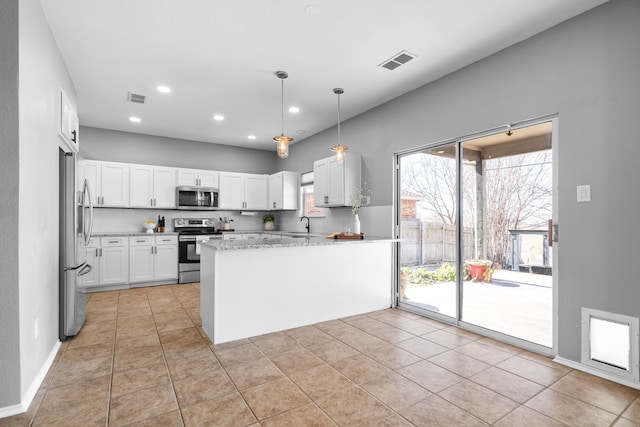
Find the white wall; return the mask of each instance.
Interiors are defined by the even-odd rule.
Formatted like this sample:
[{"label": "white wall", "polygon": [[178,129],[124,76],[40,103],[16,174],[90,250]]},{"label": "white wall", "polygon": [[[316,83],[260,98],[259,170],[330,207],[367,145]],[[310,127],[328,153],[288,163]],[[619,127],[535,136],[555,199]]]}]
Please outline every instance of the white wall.
[{"label": "white wall", "polygon": [[[343,123],[341,142],[363,155],[363,179],[371,182],[373,206],[392,204],[392,161],[394,152],[540,116],[557,113],[559,117],[558,143],[558,209],[560,243],[553,248],[560,253],[556,272],[559,276],[559,356],[580,362],[580,308],[586,307],[638,317],[640,294],[636,264],[640,211],[637,186],[640,176],[637,160],[640,156],[640,47],[640,3],[636,0],[614,0],[505,50]],[[310,170],[314,159],[326,157],[330,146],[335,143],[335,129],[330,129],[293,146],[287,159],[278,162],[278,168]],[[576,185],[591,184],[592,202],[577,204]]]},{"label": "white wall", "polygon": [[3,225],[3,234],[0,240],[0,288],[2,292],[0,299],[0,385],[0,409],[20,402],[19,299],[18,238],[19,214],[18,207],[19,195],[18,191],[19,157],[18,96],[18,0],[3,0],[0,4],[0,66],[0,146],[2,150],[0,157],[0,220]]},{"label": "white wall", "polygon": [[65,89],[71,101],[75,103],[76,93],[44,16],[39,0],[20,0],[19,5],[19,167],[19,255],[20,366],[20,400],[31,399],[40,384],[45,366],[58,341],[58,166],[58,151],[62,141],[57,134],[56,118],[59,113],[59,88]]}]

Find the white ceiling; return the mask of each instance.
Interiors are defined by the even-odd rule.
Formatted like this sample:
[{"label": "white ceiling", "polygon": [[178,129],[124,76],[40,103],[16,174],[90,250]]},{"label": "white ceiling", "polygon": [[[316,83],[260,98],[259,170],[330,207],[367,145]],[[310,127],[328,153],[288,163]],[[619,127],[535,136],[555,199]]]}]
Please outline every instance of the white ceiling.
[{"label": "white ceiling", "polygon": [[[40,0],[78,93],[79,116],[81,125],[276,151],[272,138],[281,132],[281,81],[273,74],[279,70],[287,71],[290,77],[284,81],[285,108],[295,104],[301,111],[296,114],[285,112],[285,134],[295,138],[294,144],[337,123],[337,97],[331,89],[341,86],[345,91],[341,98],[341,121],[350,118],[540,32],[606,1],[601,0],[260,0]],[[412,53],[416,58],[393,71],[377,66],[402,50]],[[128,91],[147,95],[147,103],[143,105],[127,102]],[[171,94],[159,94],[154,87],[160,84],[171,86]],[[212,119],[213,114],[223,114],[226,119],[219,123]],[[130,115],[140,117],[142,121],[136,124],[129,122]],[[246,138],[250,133],[258,137],[253,142]]]}]

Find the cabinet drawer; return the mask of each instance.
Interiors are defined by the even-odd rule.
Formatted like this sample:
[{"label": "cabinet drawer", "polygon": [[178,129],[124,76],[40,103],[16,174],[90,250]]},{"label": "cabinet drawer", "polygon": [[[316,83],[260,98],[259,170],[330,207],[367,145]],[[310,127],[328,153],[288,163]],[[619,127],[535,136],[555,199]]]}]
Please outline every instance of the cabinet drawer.
[{"label": "cabinet drawer", "polygon": [[101,245],[101,247],[111,247],[126,246],[128,245],[128,241],[127,237],[121,236],[117,237],[103,237],[100,239]]},{"label": "cabinet drawer", "polygon": [[129,246],[150,246],[154,244],[154,237],[152,236],[133,236],[128,239]]},{"label": "cabinet drawer", "polygon": [[163,245],[174,245],[178,243],[178,236],[176,235],[170,235],[166,236],[156,235],[156,245],[160,246]]}]

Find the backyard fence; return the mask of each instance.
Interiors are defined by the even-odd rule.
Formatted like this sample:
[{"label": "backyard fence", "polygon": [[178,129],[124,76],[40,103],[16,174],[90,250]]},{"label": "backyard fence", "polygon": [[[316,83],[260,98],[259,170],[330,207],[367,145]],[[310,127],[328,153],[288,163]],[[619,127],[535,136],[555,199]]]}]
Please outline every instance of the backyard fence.
[{"label": "backyard fence", "polygon": [[[443,262],[455,262],[456,256],[456,226],[447,224],[431,222],[423,222],[419,220],[406,219],[401,222],[401,266],[439,264]],[[467,227],[463,228],[463,240],[464,244],[463,259],[470,259],[475,257],[474,232],[472,228]]]}]

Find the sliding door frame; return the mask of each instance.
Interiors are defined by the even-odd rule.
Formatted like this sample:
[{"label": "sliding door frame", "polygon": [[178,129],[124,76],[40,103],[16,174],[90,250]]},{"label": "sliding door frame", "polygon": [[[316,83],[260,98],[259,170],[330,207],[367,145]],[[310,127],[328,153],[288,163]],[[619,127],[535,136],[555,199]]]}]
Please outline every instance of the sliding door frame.
[{"label": "sliding door frame", "polygon": [[[553,267],[552,312],[552,344],[551,348],[472,324],[461,320],[463,299],[462,260],[463,256],[462,233],[462,213],[461,204],[463,200],[461,174],[463,167],[463,157],[461,153],[464,142],[495,134],[514,130],[548,122],[552,122],[552,201],[553,205],[552,214],[553,224],[558,224],[558,140],[558,114],[552,114],[497,127],[455,138],[440,141],[396,152],[393,156],[394,177],[393,188],[393,237],[398,240],[395,245],[394,306],[435,320],[454,325],[466,330],[543,355],[553,357],[557,355],[558,341],[558,297],[559,293],[558,268],[559,245],[557,239],[553,237],[554,248],[552,258]],[[399,299],[400,273],[401,261],[400,236],[401,205],[400,200],[401,192],[400,161],[402,157],[412,154],[445,146],[450,146],[455,143],[456,161],[457,168],[456,175],[456,241],[456,309],[455,318],[426,310],[403,303]]]}]

